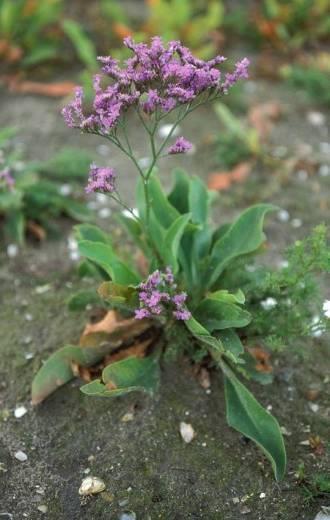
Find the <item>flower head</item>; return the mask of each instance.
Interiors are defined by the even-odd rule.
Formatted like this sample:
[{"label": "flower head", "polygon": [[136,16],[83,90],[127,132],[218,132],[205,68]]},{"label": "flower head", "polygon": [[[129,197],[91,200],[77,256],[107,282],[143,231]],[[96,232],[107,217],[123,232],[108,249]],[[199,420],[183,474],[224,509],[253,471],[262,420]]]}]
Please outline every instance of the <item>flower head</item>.
[{"label": "flower head", "polygon": [[135,319],[141,319],[155,317],[170,312],[175,319],[180,320],[188,320],[191,316],[190,311],[186,308],[185,304],[187,296],[185,292],[176,292],[177,285],[175,283],[173,273],[168,266],[164,272],[157,270],[150,275],[145,282],[141,283],[138,288],[139,292],[139,298],[140,308],[135,311]]},{"label": "flower head", "polygon": [[102,75],[96,75],[93,83],[95,94],[93,104],[93,109],[90,115],[85,115],[83,111],[83,92],[81,88],[77,88],[74,100],[65,107],[62,112],[68,126],[79,128],[86,132],[100,133],[108,135],[114,130],[120,119],[131,106],[150,116],[157,111],[166,113],[185,103],[191,103],[202,94],[207,92],[215,97],[227,92],[230,87],[240,79],[247,77],[247,69],[249,62],[246,58],[237,63],[233,73],[227,73],[223,82],[219,67],[226,58],[217,55],[213,60],[204,61],[193,56],[189,49],[185,47],[178,41],[171,41],[166,45],[159,36],[152,38],[150,44],[142,43],[135,43],[131,37],[124,38],[124,45],[132,51],[133,55],[122,63],[110,56],[98,58],[102,66]]},{"label": "flower head", "polygon": [[115,189],[115,179],[116,177],[115,172],[112,168],[106,167],[99,167],[94,164],[92,164],[90,168],[88,183],[85,190],[88,193],[99,191],[103,192],[112,193]]},{"label": "flower head", "polygon": [[185,153],[191,149],[192,147],[192,143],[187,140],[183,137],[179,137],[175,142],[168,150],[168,154],[176,154]]}]

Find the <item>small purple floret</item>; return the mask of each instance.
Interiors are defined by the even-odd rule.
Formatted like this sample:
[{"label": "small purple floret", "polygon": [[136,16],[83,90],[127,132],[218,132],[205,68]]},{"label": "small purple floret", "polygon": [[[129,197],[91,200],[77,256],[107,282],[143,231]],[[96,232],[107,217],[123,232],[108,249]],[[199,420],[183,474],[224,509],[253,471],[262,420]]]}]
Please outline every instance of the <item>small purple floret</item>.
[{"label": "small purple floret", "polygon": [[187,297],[186,293],[182,292],[178,293],[176,291],[177,286],[171,269],[168,266],[164,272],[157,270],[150,275],[145,282],[141,283],[138,288],[140,308],[135,311],[135,319],[141,319],[155,317],[170,312],[175,319],[180,320],[188,320],[191,316],[190,311],[186,308],[185,304]]},{"label": "small purple floret", "polygon": [[12,176],[8,167],[7,167],[0,171],[0,185],[1,187],[1,182],[2,180],[4,184],[7,188],[11,189],[13,188],[15,184],[15,180]]},{"label": "small purple floret", "polygon": [[187,140],[183,137],[179,137],[175,142],[168,150],[168,154],[179,154],[188,152],[192,147],[192,143]]},{"label": "small purple floret", "polygon": [[95,192],[99,191],[105,193],[111,193],[115,191],[115,181],[116,175],[114,169],[107,167],[99,167],[94,164],[92,164],[90,168],[88,183],[85,189],[87,193]]}]

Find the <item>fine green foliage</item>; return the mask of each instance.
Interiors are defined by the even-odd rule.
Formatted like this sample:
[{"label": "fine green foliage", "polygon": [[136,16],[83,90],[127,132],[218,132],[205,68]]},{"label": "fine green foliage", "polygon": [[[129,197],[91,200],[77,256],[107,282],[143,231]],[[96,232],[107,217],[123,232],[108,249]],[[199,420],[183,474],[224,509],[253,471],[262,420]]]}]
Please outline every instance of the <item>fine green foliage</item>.
[{"label": "fine green foliage", "polygon": [[[5,161],[0,168],[1,172],[8,172],[10,182],[6,181],[7,177],[0,178],[0,218],[1,232],[8,239],[23,245],[27,229],[32,225],[37,224],[46,232],[53,233],[57,231],[55,220],[61,215],[65,215],[77,221],[83,221],[92,219],[92,213],[79,199],[61,193],[61,181],[71,181],[87,173],[91,158],[86,154],[81,154],[71,149],[65,149],[48,161],[42,162],[22,162],[19,154],[12,151],[11,144],[8,138],[13,136],[13,132],[7,132],[3,129],[0,136],[0,147]],[[67,178],[65,172],[69,173]]]},{"label": "fine green foliage", "polygon": [[327,69],[323,70],[310,64],[309,66],[289,65],[281,68],[281,75],[294,89],[298,89],[306,93],[312,102],[329,106],[330,100],[329,78],[330,70],[330,65],[328,60]]}]

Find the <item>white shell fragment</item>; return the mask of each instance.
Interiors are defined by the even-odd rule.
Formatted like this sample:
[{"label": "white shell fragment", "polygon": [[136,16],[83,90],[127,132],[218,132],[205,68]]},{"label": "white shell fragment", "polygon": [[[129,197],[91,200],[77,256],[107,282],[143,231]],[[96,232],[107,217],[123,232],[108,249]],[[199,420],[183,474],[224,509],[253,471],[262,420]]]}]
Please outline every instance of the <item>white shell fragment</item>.
[{"label": "white shell fragment", "polygon": [[181,436],[184,441],[184,442],[189,443],[193,440],[196,435],[196,434],[191,424],[183,422],[181,422],[180,425],[180,432]]},{"label": "white shell fragment", "polygon": [[330,520],[330,507],[324,506],[320,512],[317,515],[314,519],[315,520]]},{"label": "white shell fragment", "polygon": [[15,418],[19,419],[23,417],[27,412],[27,410],[25,406],[20,406],[15,409],[14,414]]},{"label": "white shell fragment", "polygon": [[104,482],[100,478],[92,476],[91,476],[84,478],[79,489],[79,495],[86,496],[94,494],[97,494],[105,490],[106,486]]},{"label": "white shell fragment", "polygon": [[25,462],[28,458],[26,454],[26,453],[22,452],[24,451],[18,450],[20,451],[17,451],[14,455],[17,460],[21,462]]}]

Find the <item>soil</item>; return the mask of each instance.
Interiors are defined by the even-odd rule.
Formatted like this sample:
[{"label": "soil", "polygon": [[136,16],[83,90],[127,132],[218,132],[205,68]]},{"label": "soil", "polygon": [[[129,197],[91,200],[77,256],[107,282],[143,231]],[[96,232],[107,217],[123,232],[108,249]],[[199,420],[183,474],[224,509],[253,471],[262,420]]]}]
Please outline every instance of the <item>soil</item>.
[{"label": "soil", "polygon": [[[161,389],[154,399],[136,394],[114,400],[92,399],[81,395],[78,380],[60,389],[42,404],[34,408],[30,404],[31,380],[43,361],[60,346],[77,342],[87,314],[70,314],[64,303],[74,290],[94,283],[78,279],[75,263],[69,257],[67,242],[70,227],[66,222],[61,239],[38,245],[29,243],[16,258],[8,260],[4,246],[0,258],[1,291],[0,296],[0,430],[0,517],[13,519],[88,520],[119,519],[125,511],[134,512],[138,520],[237,519],[244,517],[254,520],[312,520],[326,500],[318,496],[307,502],[295,476],[299,464],[304,463],[307,477],[326,472],[330,454],[325,448],[320,455],[300,442],[318,434],[326,447],[329,430],[330,402],[326,383],[329,379],[329,350],[326,338],[312,338],[300,347],[274,357],[275,379],[273,386],[249,385],[259,400],[272,411],[287,432],[288,470],[285,479],[278,484],[274,481],[269,464],[253,444],[242,438],[226,425],[222,379],[217,373],[212,373],[211,392],[206,392],[193,377],[187,359],[163,368]],[[252,202],[270,200],[290,213],[289,222],[282,222],[276,216],[268,218],[269,256],[273,262],[280,261],[282,248],[308,232],[321,221],[329,221],[330,177],[317,174],[287,174],[283,171],[266,169],[257,164],[246,183],[236,185],[221,195],[215,217],[216,221],[226,220]],[[108,161],[120,172],[122,192],[128,202],[132,200],[133,172],[119,154],[96,138],[83,136],[65,127],[59,114],[60,105],[57,101],[30,96],[15,96],[2,91],[0,95],[1,126],[16,126],[28,159],[46,159],[64,145],[83,147],[94,152],[98,161]],[[289,156],[308,144],[307,157],[319,164],[328,164],[324,143],[328,136],[326,125],[312,126],[306,118],[308,111],[320,110],[307,104],[300,95],[279,85],[251,82],[247,96],[250,102],[279,99],[284,113],[273,129],[270,146],[275,151],[284,146]],[[196,143],[197,153],[178,161],[192,174],[206,175],[217,168],[212,147],[205,143],[220,128],[212,110],[202,109],[183,126],[182,134]],[[84,500],[79,497],[78,489],[86,474],[102,478],[106,484],[106,493]],[[179,434],[180,421],[191,423],[197,434],[191,444],[184,444]],[[315,385],[320,389],[317,399],[318,411],[312,411],[305,393]],[[165,163],[160,177],[167,186],[170,182],[171,159]],[[141,157],[146,156],[141,135],[136,131],[136,145]],[[23,404],[28,411],[20,420],[14,417],[14,408]],[[19,449],[26,453],[28,459],[21,463],[14,456]],[[134,414],[132,421],[122,421],[127,412]],[[136,124],[132,119],[130,131],[134,133]],[[47,506],[46,514],[39,510],[39,506]],[[100,222],[105,228],[108,222],[101,218]],[[48,290],[39,289],[48,283]]]}]

